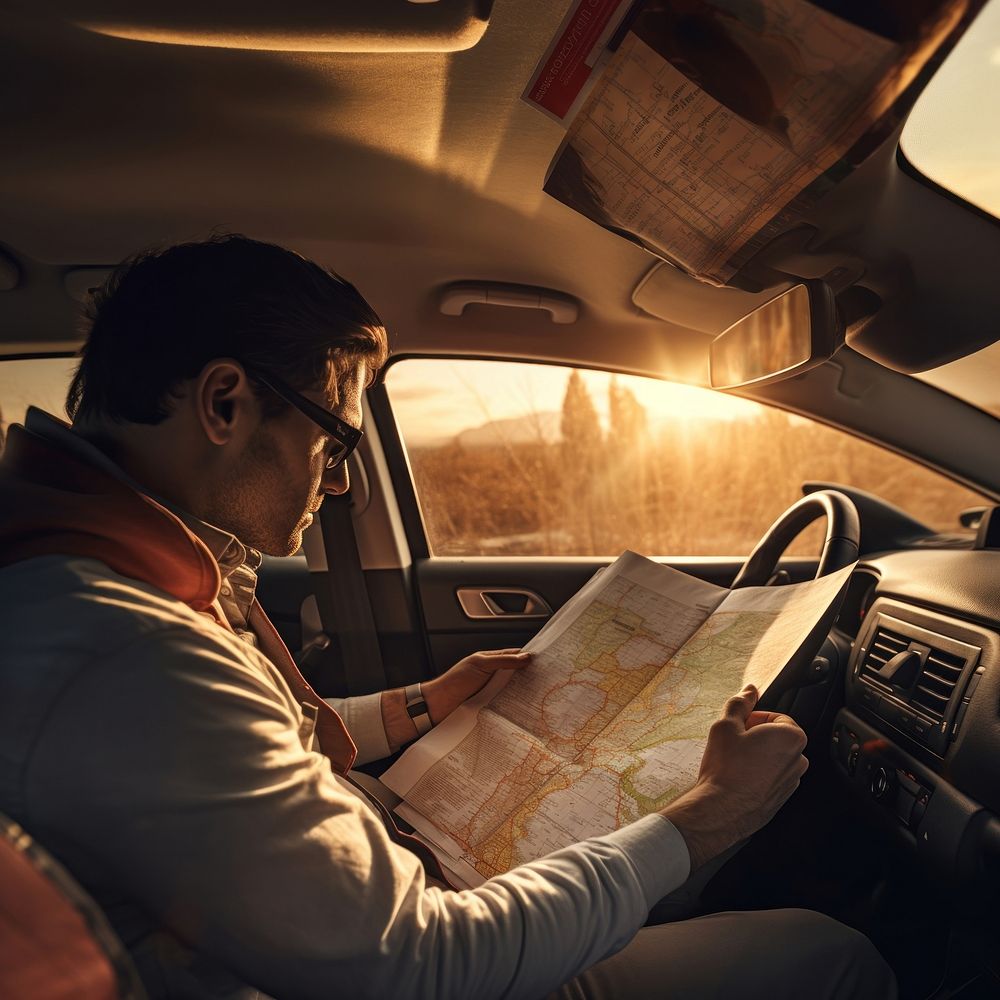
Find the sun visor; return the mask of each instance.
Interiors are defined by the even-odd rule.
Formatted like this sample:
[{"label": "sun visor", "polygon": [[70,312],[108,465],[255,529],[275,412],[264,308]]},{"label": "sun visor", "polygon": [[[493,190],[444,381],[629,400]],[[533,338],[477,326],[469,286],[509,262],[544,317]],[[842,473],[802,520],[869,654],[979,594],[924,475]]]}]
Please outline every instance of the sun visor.
[{"label": "sun visor", "polygon": [[646,312],[656,317],[687,328],[715,336],[791,286],[793,282],[781,284],[759,293],[752,293],[728,287],[715,287],[699,281],[667,263],[663,262],[656,265],[643,277],[632,293],[632,302]]},{"label": "sun visor", "polygon": [[487,27],[493,0],[366,0],[362,3],[335,3],[301,0],[281,4],[252,2],[235,5],[225,0],[176,0],[137,4],[132,0],[92,0],[82,3],[60,0],[46,5],[46,16],[58,13],[77,27],[106,36],[152,43],[254,50],[326,52],[446,52],[470,49],[480,40]]}]

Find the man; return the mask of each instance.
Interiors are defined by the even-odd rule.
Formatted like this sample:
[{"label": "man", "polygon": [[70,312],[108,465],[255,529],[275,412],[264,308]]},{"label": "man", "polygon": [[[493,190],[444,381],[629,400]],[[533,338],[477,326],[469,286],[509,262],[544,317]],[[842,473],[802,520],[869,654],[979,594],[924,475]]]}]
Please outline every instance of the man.
[{"label": "man", "polygon": [[[788,717],[756,713],[751,688],[731,699],[711,732],[698,784],[661,813],[522,867],[468,892],[449,891],[431,857],[422,857],[350,779],[354,760],[383,756],[417,737],[401,690],[325,705],[305,683],[253,597],[258,552],[291,554],[325,495],[348,489],[345,459],[359,438],[361,392],[386,357],[385,331],[352,285],[279,247],[232,235],[145,255],[122,266],[95,298],[80,368],[68,394],[72,428],[35,410],[10,435],[0,477],[0,806],[54,852],[104,906],[154,996],[235,997],[248,983],[275,996],[538,997],[563,986],[563,996],[795,996],[807,981],[810,996],[888,996],[893,977],[864,938],[817,915],[798,912],[716,917],[639,931],[651,906],[700,866],[764,825],[794,790],[806,766],[803,733]],[[501,650],[468,658],[422,688],[432,723],[438,723],[498,669],[523,668],[528,658]]]}]

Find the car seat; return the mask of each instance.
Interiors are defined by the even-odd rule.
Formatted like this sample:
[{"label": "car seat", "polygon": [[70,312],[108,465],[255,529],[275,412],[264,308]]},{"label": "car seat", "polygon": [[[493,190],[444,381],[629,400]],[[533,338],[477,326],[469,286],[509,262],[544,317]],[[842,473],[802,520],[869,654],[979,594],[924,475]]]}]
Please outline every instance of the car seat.
[{"label": "car seat", "polygon": [[0,997],[39,1000],[145,1000],[146,995],[128,955],[95,903],[58,862],[18,825],[0,813]]}]

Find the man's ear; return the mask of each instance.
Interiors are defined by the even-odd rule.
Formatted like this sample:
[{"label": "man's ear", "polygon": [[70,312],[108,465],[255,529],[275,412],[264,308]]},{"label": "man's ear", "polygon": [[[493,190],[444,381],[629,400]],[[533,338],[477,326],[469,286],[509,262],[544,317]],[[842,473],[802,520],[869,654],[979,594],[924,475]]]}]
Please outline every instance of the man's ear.
[{"label": "man's ear", "polygon": [[251,411],[256,412],[256,405],[253,393],[245,373],[239,363],[229,359],[216,359],[207,364],[195,380],[193,398],[198,419],[209,441],[217,445],[225,445],[232,440],[237,430],[238,425],[251,417]]}]

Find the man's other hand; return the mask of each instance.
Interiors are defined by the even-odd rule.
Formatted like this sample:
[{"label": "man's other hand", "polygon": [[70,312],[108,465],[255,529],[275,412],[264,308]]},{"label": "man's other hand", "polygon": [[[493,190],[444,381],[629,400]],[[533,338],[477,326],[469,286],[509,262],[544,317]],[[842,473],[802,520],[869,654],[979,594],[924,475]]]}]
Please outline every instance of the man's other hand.
[{"label": "man's other hand", "polygon": [[[531,663],[531,654],[512,648],[473,653],[458,662],[443,674],[421,684],[421,691],[433,724],[438,724],[467,699],[479,692],[497,671],[521,669]],[[390,751],[394,752],[418,737],[416,727],[406,711],[404,689],[398,688],[383,693],[381,700],[381,712]]]},{"label": "man's other hand", "polygon": [[722,717],[711,726],[697,782],[693,788],[661,811],[680,831],[690,850],[692,871],[764,826],[795,791],[809,764],[803,754],[807,742],[805,733],[789,716],[777,713],[753,711],[758,698],[757,690],[749,684],[745,690],[727,702]]},{"label": "man's other hand", "polygon": [[531,654],[511,648],[473,653],[458,662],[443,674],[421,685],[423,696],[427,704],[431,720],[435,725],[441,722],[462,703],[480,691],[497,671],[521,669],[531,663]]}]

